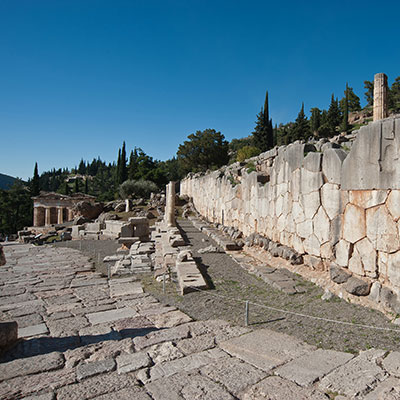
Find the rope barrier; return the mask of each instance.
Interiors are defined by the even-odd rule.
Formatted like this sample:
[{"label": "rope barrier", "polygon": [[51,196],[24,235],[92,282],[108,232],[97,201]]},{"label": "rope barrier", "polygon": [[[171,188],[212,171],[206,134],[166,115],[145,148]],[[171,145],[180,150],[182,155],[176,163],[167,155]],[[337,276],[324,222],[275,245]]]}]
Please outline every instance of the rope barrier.
[{"label": "rope barrier", "polygon": [[[242,303],[260,307],[273,311],[306,318],[327,322],[356,327],[386,331],[390,331],[400,333],[400,330],[398,329],[383,327],[378,327],[370,325],[356,323],[343,321],[327,318],[310,315],[282,309],[253,302],[245,300],[243,300],[228,296],[225,296],[191,286],[189,287],[197,291],[205,293],[212,296],[221,298]],[[246,308],[246,312],[248,312],[248,308]]]}]

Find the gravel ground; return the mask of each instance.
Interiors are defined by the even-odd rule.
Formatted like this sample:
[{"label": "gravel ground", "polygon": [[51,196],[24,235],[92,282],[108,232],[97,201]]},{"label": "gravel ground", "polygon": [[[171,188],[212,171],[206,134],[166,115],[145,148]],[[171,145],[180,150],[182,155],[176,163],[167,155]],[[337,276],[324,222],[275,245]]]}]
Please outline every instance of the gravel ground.
[{"label": "gravel ground", "polygon": [[[244,325],[245,300],[249,300],[249,324],[252,329],[267,328],[292,335],[309,343],[325,349],[352,352],[374,348],[390,350],[398,350],[400,339],[400,328],[392,324],[381,312],[345,302],[336,296],[327,302],[321,299],[324,290],[303,279],[302,284],[306,292],[302,294],[288,295],[274,288],[258,278],[248,273],[227,254],[223,253],[199,254],[197,250],[217,243],[196,229],[189,221],[180,219],[178,224],[192,246],[193,254],[209,284],[210,289],[202,292],[195,292],[180,296],[174,282],[167,282],[165,295],[162,289],[162,284],[154,280],[151,274],[141,275],[145,291],[151,293],[160,301],[177,307],[196,320],[204,320],[220,318],[235,324]],[[106,274],[105,268],[101,260],[107,255],[115,254],[119,245],[114,241],[101,241],[83,240],[57,243],[54,245],[79,249],[86,255],[91,257],[98,271]],[[398,330],[398,332],[351,326],[291,315],[261,307],[252,303],[273,307],[303,314],[348,322]]]},{"label": "gravel ground", "polygon": [[200,254],[196,251],[216,242],[199,232],[189,221],[180,219],[178,223],[192,246],[194,257],[201,263],[202,272],[207,279],[211,289],[203,292],[195,292],[180,296],[174,283],[167,283],[166,294],[163,294],[162,285],[148,275],[142,277],[145,289],[163,302],[174,305],[195,319],[202,320],[220,318],[238,324],[244,325],[245,300],[255,303],[308,315],[399,330],[397,332],[371,329],[351,326],[285,314],[250,304],[249,320],[250,326],[254,329],[265,327],[292,335],[311,344],[327,349],[351,352],[368,349],[373,347],[390,350],[397,350],[400,342],[400,328],[393,324],[380,312],[345,302],[336,296],[327,302],[321,299],[323,290],[310,282],[302,280],[302,284],[306,290],[305,294],[288,295],[272,287],[243,269],[228,255],[224,253]]}]

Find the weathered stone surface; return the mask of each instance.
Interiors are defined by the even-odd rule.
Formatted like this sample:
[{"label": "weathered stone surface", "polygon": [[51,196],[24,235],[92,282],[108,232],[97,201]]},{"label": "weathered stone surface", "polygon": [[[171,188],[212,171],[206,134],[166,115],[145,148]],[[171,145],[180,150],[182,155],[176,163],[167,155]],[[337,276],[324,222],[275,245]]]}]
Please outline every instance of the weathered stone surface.
[{"label": "weathered stone surface", "polygon": [[343,285],[345,290],[349,293],[352,294],[359,296],[365,296],[369,294],[371,284],[360,279],[355,277],[350,277],[344,285]]},{"label": "weathered stone surface", "polygon": [[47,354],[34,356],[33,357],[18,359],[0,364],[0,381],[20,376],[22,376],[58,369],[63,367],[64,363],[63,355],[57,352]]},{"label": "weathered stone surface", "polygon": [[348,266],[350,251],[350,243],[344,240],[340,240],[335,247],[336,262],[339,266],[346,267]]},{"label": "weathered stone surface", "polygon": [[391,215],[396,222],[400,217],[400,190],[392,190],[389,195],[387,199],[386,205]]},{"label": "weathered stone surface", "polygon": [[354,247],[355,251],[359,253],[358,254],[361,260],[366,275],[372,277],[376,277],[377,267],[377,253],[368,238],[365,238],[355,244]]},{"label": "weathered stone surface", "polygon": [[136,386],[131,386],[131,387],[124,389],[119,390],[99,396],[95,397],[95,400],[122,400],[126,399],[139,400],[151,400],[150,396],[146,392],[144,389]]},{"label": "weathered stone surface", "polygon": [[89,321],[92,325],[96,325],[102,323],[112,322],[121,319],[129,318],[138,316],[137,312],[134,309],[127,307],[115,310],[111,310],[88,314],[87,317]]},{"label": "weathered stone surface", "polygon": [[20,328],[18,332],[19,337],[22,338],[28,337],[45,334],[48,333],[48,329],[45,323],[41,323],[36,325],[30,326],[24,328]]},{"label": "weathered stone surface", "polygon": [[362,190],[360,191],[349,191],[349,199],[351,203],[365,209],[377,206],[378,205],[384,204],[388,196],[388,190]]},{"label": "weathered stone surface", "polygon": [[337,266],[333,264],[331,264],[330,267],[330,279],[336,283],[341,284],[347,281],[351,276],[349,273]]},{"label": "weathered stone surface", "polygon": [[360,276],[365,276],[364,271],[361,259],[358,252],[356,251],[354,251],[352,256],[349,261],[348,269],[355,275]]},{"label": "weathered stone surface", "polygon": [[366,210],[367,235],[375,249],[389,253],[394,252],[400,249],[400,241],[396,224],[385,206],[380,206]]},{"label": "weathered stone surface", "polygon": [[306,219],[310,219],[314,218],[315,215],[319,208],[321,204],[321,200],[319,190],[304,194],[300,197],[300,203]]},{"label": "weathered stone surface", "polygon": [[194,399],[221,400],[233,400],[234,398],[230,393],[219,384],[212,381],[206,377],[196,373],[181,372],[167,378],[162,378],[147,384],[146,388],[154,400],[190,400]]},{"label": "weathered stone surface", "polygon": [[341,203],[340,192],[339,186],[331,183],[327,183],[322,186],[321,191],[321,197],[322,205],[328,216],[330,220],[332,220],[339,215],[341,207]]},{"label": "weathered stone surface", "polygon": [[147,318],[158,328],[167,328],[183,324],[192,321],[190,317],[179,310],[177,310],[162,314],[148,315]]},{"label": "weathered stone surface", "polygon": [[112,359],[104,359],[106,360],[97,361],[79,365],[76,370],[77,377],[78,381],[97,375],[99,375],[114,370],[116,365],[115,361]]},{"label": "weathered stone surface", "polygon": [[301,386],[307,386],[312,384],[335,369],[344,364],[354,357],[351,354],[329,350],[318,349],[314,352],[302,356],[282,366],[275,370],[275,374],[292,381]]},{"label": "weathered stone surface", "polygon": [[342,164],[348,153],[340,149],[326,149],[323,154],[322,165],[322,170],[324,175],[329,183],[337,184],[341,184],[341,174]]},{"label": "weathered stone surface", "polygon": [[397,252],[392,254],[387,255],[387,274],[391,283],[397,287],[400,287],[400,251]]},{"label": "weathered stone surface", "polygon": [[400,399],[400,379],[393,377],[389,377],[382,382],[378,383],[377,387],[366,395],[363,399],[366,400],[395,400]]},{"label": "weathered stone surface", "polygon": [[400,352],[396,351],[398,352],[392,352],[385,358],[384,359],[382,363],[383,368],[387,371],[392,375],[397,377],[400,378]]},{"label": "weathered stone surface", "polygon": [[301,171],[301,189],[304,194],[311,193],[309,192],[317,191],[322,187],[323,183],[322,173],[320,172],[311,172],[303,168]]},{"label": "weathered stone surface", "polygon": [[[154,364],[158,364],[177,359],[183,357],[187,355],[178,349],[178,346],[181,341],[176,344],[172,342],[166,342],[159,344],[146,348],[146,352],[153,362]],[[211,346],[214,347],[216,346]]]},{"label": "weathered stone surface", "polygon": [[201,373],[214,381],[222,384],[227,388],[229,392],[237,396],[248,387],[256,383],[267,376],[266,375],[268,374],[254,367],[235,358],[225,358],[213,364],[207,365],[201,369]]},{"label": "weathered stone surface", "polygon": [[361,353],[360,355],[349,361],[347,364],[340,367],[335,370],[322,379],[319,385],[320,388],[352,397],[365,394],[372,388],[376,386],[378,382],[385,378],[385,373],[378,364],[382,359],[386,351],[380,350],[372,349]]},{"label": "weathered stone surface", "polygon": [[112,298],[129,295],[135,294],[139,294],[143,293],[143,290],[141,285],[140,282],[131,282],[123,283],[113,282],[113,284],[110,284],[110,293]]},{"label": "weathered stone surface", "polygon": [[317,237],[313,234],[304,240],[303,244],[305,252],[313,256],[319,257],[320,255],[320,243]]},{"label": "weathered stone surface", "polygon": [[151,365],[151,360],[146,352],[141,352],[137,353],[131,354],[124,353],[118,356],[116,360],[117,362],[117,368],[118,374],[131,372]]},{"label": "weathered stone surface", "polygon": [[181,340],[177,343],[177,347],[183,354],[187,355],[198,352],[204,351],[215,347],[215,339],[214,334],[207,334],[191,338]]},{"label": "weathered stone surface", "polygon": [[310,152],[304,157],[303,164],[304,169],[305,169],[312,172],[321,172],[322,154],[320,153],[314,152]]},{"label": "weathered stone surface", "polygon": [[111,393],[126,388],[136,387],[138,381],[130,374],[119,375],[114,373],[115,374],[105,374],[86,379],[78,383],[65,386],[57,390],[57,399],[62,400],[75,400],[90,399],[107,393]]},{"label": "weathered stone surface", "polygon": [[292,382],[276,376],[270,376],[255,385],[245,392],[243,396],[243,400],[258,400],[262,399],[275,400],[289,399],[304,400],[325,400],[327,399],[325,395],[311,388],[303,388]]},{"label": "weathered stone surface", "polygon": [[361,208],[352,204],[348,204],[345,209],[343,220],[343,239],[351,243],[354,243],[366,236],[365,215],[365,211]]},{"label": "weathered stone surface", "polygon": [[318,239],[319,243],[323,244],[329,240],[330,230],[330,222],[328,217],[323,207],[319,207],[318,211],[313,220],[313,230],[315,235]]},{"label": "weathered stone surface", "polygon": [[267,329],[261,329],[221,343],[220,347],[228,353],[241,359],[258,368],[268,372],[280,365],[296,357],[298,357],[313,350],[313,347],[285,334],[274,332],[273,333]]}]

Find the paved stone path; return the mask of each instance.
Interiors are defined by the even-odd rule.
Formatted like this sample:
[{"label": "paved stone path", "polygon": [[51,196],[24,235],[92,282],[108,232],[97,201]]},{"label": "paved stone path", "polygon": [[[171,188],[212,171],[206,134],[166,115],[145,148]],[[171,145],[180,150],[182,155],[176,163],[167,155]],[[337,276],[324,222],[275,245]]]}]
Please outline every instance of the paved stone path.
[{"label": "paved stone path", "polygon": [[221,320],[193,321],[185,314],[173,307],[161,304],[143,291],[140,282],[130,278],[107,280],[91,270],[90,262],[76,250],[50,247],[34,247],[30,245],[14,245],[5,247],[7,264],[0,269],[0,300],[1,320],[18,320],[21,341],[0,359],[0,398],[9,400],[18,399],[112,399],[219,399],[335,399],[400,399],[400,352],[371,349],[356,355],[330,350],[322,350],[287,335],[266,329],[252,331],[248,328],[233,326]]}]

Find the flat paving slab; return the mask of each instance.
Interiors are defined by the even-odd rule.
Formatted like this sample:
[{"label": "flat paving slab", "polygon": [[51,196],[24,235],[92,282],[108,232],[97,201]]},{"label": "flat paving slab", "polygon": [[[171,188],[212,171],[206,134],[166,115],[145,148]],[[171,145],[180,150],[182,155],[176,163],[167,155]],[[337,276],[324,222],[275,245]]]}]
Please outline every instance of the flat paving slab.
[{"label": "flat paving slab", "polygon": [[266,329],[262,329],[232,339],[221,343],[220,347],[231,355],[239,358],[258,368],[267,372],[295,358],[303,355],[309,353],[314,350],[314,347],[304,343],[297,339],[285,334],[279,333]]},{"label": "flat paving slab", "polygon": [[95,313],[87,314],[87,318],[92,325],[95,325],[103,323],[112,322],[122,319],[135,317],[139,315],[133,308],[125,307],[127,308],[116,309],[105,311]]}]

